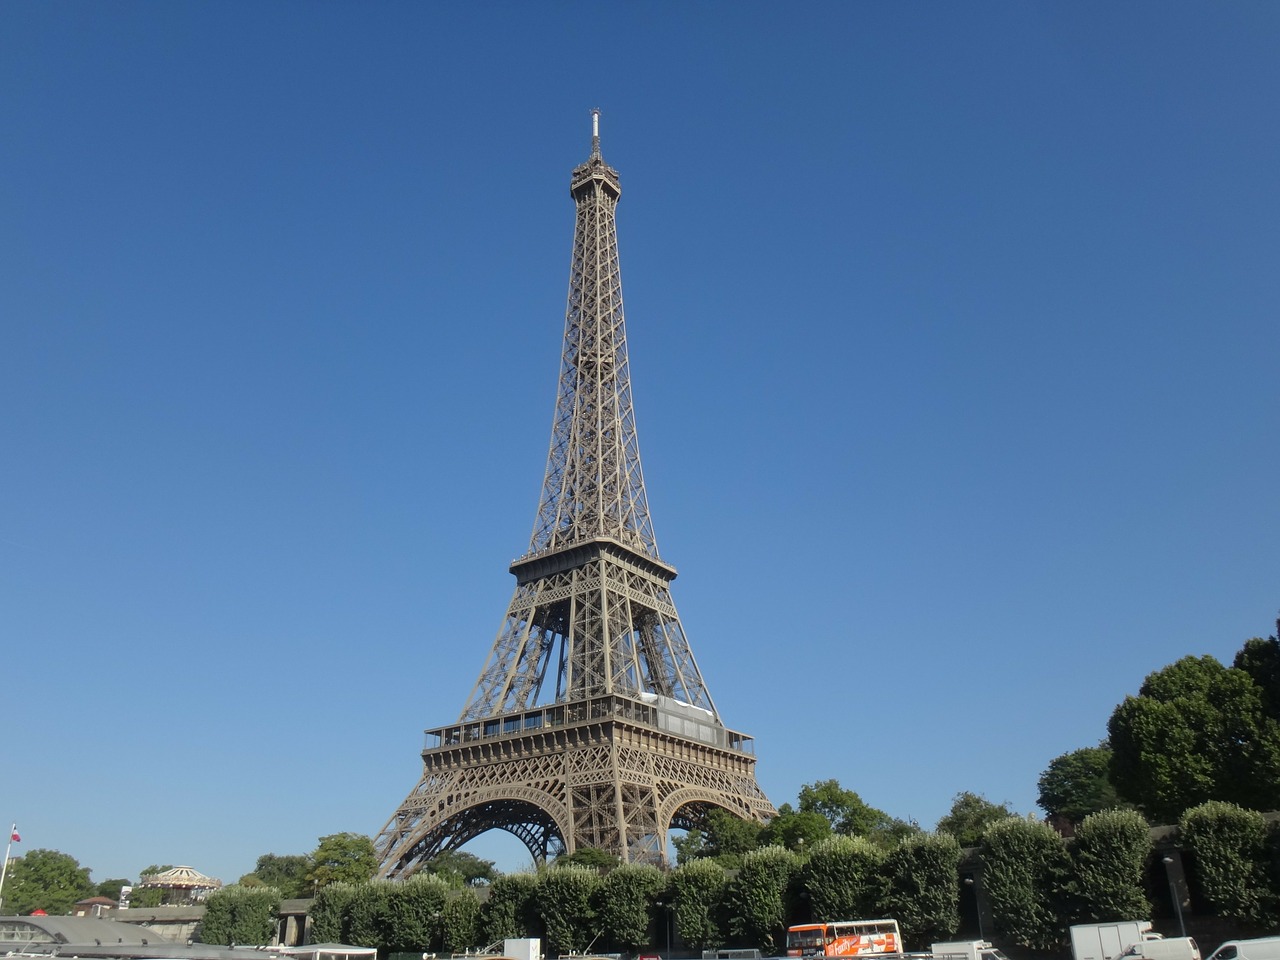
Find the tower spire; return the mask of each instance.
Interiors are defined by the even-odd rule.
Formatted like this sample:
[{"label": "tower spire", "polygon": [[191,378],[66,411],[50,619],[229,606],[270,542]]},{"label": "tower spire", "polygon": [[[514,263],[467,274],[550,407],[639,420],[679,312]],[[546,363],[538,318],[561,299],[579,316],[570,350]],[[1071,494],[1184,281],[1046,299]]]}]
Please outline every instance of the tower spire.
[{"label": "tower spire", "polygon": [[428,731],[421,779],[374,841],[384,877],[407,877],[428,859],[491,829],[504,829],[521,839],[537,861],[587,845],[610,851],[625,862],[665,860],[669,830],[704,828],[712,807],[761,822],[775,811],[755,781],[751,738],[724,727],[691,651],[669,589],[677,571],[659,557],[641,471],[625,334],[615,214],[621,191],[618,173],[599,156],[599,109],[595,109],[591,156],[571,173],[570,190],[576,212],[561,362],[546,469],[528,551],[509,566],[517,586],[484,666],[456,724]]}]

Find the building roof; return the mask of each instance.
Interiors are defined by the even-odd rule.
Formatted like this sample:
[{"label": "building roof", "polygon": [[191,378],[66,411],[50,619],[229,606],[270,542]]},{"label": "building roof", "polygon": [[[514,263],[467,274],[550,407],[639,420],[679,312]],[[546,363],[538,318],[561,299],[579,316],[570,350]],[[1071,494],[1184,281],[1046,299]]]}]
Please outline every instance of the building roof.
[{"label": "building roof", "polygon": [[206,876],[189,866],[177,866],[158,874],[146,876],[140,886],[185,889],[216,889],[222,887],[222,882],[218,879]]}]

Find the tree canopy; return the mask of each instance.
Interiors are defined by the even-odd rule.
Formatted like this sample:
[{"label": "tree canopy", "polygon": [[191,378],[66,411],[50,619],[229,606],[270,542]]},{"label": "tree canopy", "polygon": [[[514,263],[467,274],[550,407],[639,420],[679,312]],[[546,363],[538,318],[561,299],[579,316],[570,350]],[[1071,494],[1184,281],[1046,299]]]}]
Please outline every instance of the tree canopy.
[{"label": "tree canopy", "polygon": [[313,866],[308,878],[316,889],[337,882],[357,883],[369,880],[375,873],[378,863],[372,840],[365,835],[347,832],[321,837],[318,846],[311,856]]},{"label": "tree canopy", "polygon": [[47,849],[33,849],[22,857],[11,859],[3,892],[5,912],[18,915],[41,909],[52,915],[68,914],[75,903],[94,894],[95,886],[90,879],[90,869],[80,866],[77,860],[67,854]]},{"label": "tree canopy", "polygon": [[312,881],[308,878],[314,866],[311,855],[279,855],[268,853],[259,857],[253,872],[240,878],[240,885],[250,887],[259,885],[272,887],[278,890],[283,898],[297,898],[309,895],[313,892]]},{"label": "tree canopy", "polygon": [[1146,677],[1138,696],[1129,696],[1116,709],[1107,725],[1112,752],[1111,778],[1119,795],[1141,809],[1154,824],[1174,823],[1185,809],[1210,800],[1221,800],[1260,810],[1271,809],[1280,795],[1280,722],[1265,712],[1263,691],[1247,670],[1225,667],[1212,656],[1188,656]]},{"label": "tree canopy", "polygon": [[962,791],[956,795],[949,813],[938,821],[936,830],[953,835],[962,848],[977,846],[986,830],[994,824],[1016,815],[1009,807],[1007,803],[995,804],[981,795],[968,791]]},{"label": "tree canopy", "polygon": [[1038,781],[1038,805],[1051,817],[1077,826],[1089,814],[1124,806],[1111,782],[1110,771],[1112,752],[1107,745],[1086,747],[1062,755],[1052,760]]}]

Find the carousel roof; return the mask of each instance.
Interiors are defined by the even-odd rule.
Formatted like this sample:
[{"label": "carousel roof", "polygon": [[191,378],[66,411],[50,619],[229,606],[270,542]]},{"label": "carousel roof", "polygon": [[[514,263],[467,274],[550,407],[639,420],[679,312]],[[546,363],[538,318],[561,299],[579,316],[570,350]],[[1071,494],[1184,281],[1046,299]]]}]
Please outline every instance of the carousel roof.
[{"label": "carousel roof", "polygon": [[222,887],[222,882],[218,879],[206,876],[189,866],[177,866],[158,874],[146,876],[140,885],[144,887],[159,887],[185,889],[216,889]]}]

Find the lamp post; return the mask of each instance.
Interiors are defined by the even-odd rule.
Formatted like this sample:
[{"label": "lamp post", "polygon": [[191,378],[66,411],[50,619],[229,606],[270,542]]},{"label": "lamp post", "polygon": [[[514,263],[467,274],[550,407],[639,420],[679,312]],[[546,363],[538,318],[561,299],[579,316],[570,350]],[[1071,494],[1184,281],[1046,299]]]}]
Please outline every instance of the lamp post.
[{"label": "lamp post", "polygon": [[656,901],[655,906],[662,908],[664,920],[666,945],[666,950],[663,960],[671,960],[672,925],[671,918],[671,912],[674,906],[663,901]]},{"label": "lamp post", "polygon": [[1171,867],[1175,862],[1173,856],[1165,856],[1161,859],[1165,866],[1169,881],[1170,892],[1180,929],[1180,936],[1186,938],[1186,932],[1181,903],[1181,897],[1175,882],[1174,874]]}]

